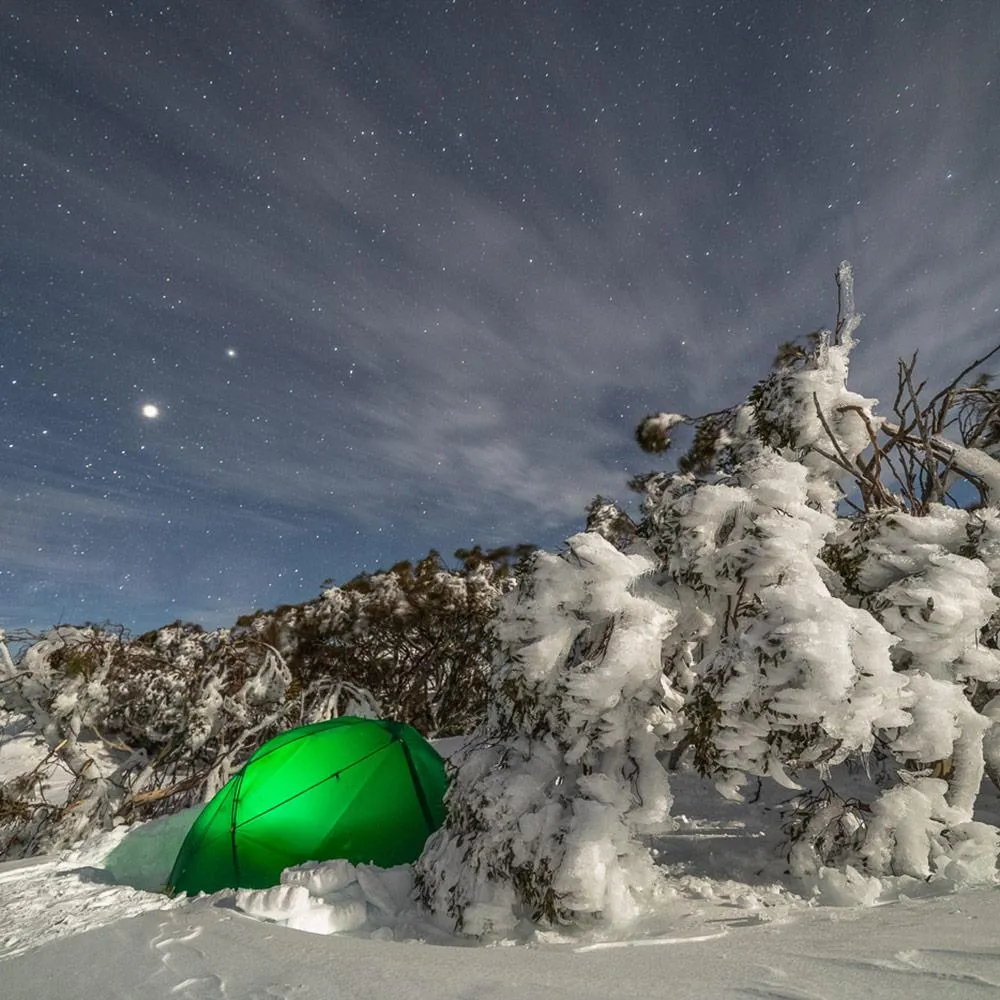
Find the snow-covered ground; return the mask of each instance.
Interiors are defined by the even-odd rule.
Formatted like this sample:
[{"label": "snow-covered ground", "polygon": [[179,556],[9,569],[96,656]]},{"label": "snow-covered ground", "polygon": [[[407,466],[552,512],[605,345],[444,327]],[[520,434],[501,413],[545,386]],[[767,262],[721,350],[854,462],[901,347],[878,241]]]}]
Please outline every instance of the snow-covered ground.
[{"label": "snow-covered ground", "polygon": [[[0,865],[0,996],[5,1000],[98,1000],[117,998],[215,1000],[307,1000],[334,997],[478,1000],[668,996],[673,999],[730,997],[829,1000],[833,998],[980,998],[1000,996],[1000,889],[952,891],[948,884],[903,883],[895,901],[868,908],[824,906],[798,896],[766,832],[781,819],[776,798],[742,806],[724,802],[683,776],[673,780],[679,828],[656,845],[668,878],[654,916],[612,939],[590,930],[567,934],[524,930],[516,937],[480,946],[434,925],[410,901],[408,868],[387,871],[337,862],[291,870],[282,886],[269,890],[172,900],[156,891],[166,880],[177,850],[197,810],[104,835],[65,855]],[[10,774],[31,755],[27,730],[0,747],[0,773]]]}]

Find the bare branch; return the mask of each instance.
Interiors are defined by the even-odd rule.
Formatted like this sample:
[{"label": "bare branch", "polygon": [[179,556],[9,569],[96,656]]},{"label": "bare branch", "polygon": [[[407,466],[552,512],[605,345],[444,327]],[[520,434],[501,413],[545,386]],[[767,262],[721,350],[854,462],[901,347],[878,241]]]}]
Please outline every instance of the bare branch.
[{"label": "bare branch", "polygon": [[[872,478],[859,463],[851,461],[842,450],[821,408],[817,394],[813,392],[813,400],[817,415],[836,452],[835,456],[814,445],[813,450],[828,460],[833,462],[854,478],[867,502],[873,496],[877,497],[882,505],[899,506],[877,478]],[[843,409],[857,409],[852,407]]]},{"label": "bare branch", "polygon": [[928,408],[933,407],[943,397],[955,391],[966,376],[979,367],[1000,351],[1000,343],[986,354],[967,365],[951,382],[934,395],[928,404]]},{"label": "bare branch", "polygon": [[839,456],[839,460],[838,464],[847,471],[856,472],[856,465],[847,458],[828,423],[819,402],[818,395],[814,392],[812,396],[817,415],[831,443]]},{"label": "bare branch", "polygon": [[921,465],[923,474],[927,482],[921,501],[924,508],[928,502],[942,502],[944,495],[944,489],[937,470],[937,460],[931,445],[931,431],[927,428],[926,412],[919,407],[918,394],[924,383],[914,390],[912,379],[912,368],[902,368],[902,375],[914,412],[914,419],[919,432],[926,459]]}]

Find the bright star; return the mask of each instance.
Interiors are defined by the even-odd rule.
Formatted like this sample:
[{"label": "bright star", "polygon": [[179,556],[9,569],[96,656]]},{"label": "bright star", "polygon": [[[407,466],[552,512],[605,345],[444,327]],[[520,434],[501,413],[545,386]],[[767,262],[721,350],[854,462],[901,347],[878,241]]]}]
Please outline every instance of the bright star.
[{"label": "bright star", "polygon": [[160,416],[160,408],[153,404],[144,404],[141,409],[141,412],[144,417],[148,419],[154,419]]}]

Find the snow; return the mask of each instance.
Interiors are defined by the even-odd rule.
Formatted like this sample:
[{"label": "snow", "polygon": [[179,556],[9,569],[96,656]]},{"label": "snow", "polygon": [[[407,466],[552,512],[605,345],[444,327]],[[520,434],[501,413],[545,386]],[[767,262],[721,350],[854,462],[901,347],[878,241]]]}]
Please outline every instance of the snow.
[{"label": "snow", "polygon": [[814,912],[795,924],[684,926],[621,945],[554,946],[534,948],[460,948],[415,944],[401,945],[349,936],[322,937],[276,928],[202,901],[182,910],[145,914],[2,964],[6,1000],[51,997],[61,1000],[94,1000],[105,996],[245,1000],[308,1000],[319,997],[510,1000],[539,996],[582,999],[669,995],[676,1000],[735,997],[819,999],[865,995],[881,998],[977,998],[994,997],[1000,978],[994,937],[996,908],[988,892],[979,891],[957,902],[948,898],[865,911],[855,919],[833,919],[831,913]]},{"label": "snow", "polygon": [[[758,998],[826,1000],[863,996],[910,999],[994,997],[1000,987],[1000,892],[996,887],[964,889],[961,870],[930,878],[899,878],[889,894],[884,880],[826,870],[816,881],[816,898],[805,898],[772,848],[786,790],[767,783],[744,804],[725,803],[707,784],[682,771],[672,776],[675,829],[656,838],[654,852],[665,875],[665,888],[655,910],[627,930],[547,931],[525,925],[483,944],[443,929],[412,901],[412,873],[406,866],[386,870],[338,861],[287,869],[279,887],[172,899],[158,893],[197,808],[99,836],[64,854],[0,864],[0,995],[5,1000],[96,1000],[141,997],[145,1000],[306,1000],[386,997],[413,1000],[523,1000],[537,996],[583,1000],[670,994],[671,998]],[[0,758],[0,776],[37,754],[30,731],[12,722]],[[942,782],[926,779],[900,791],[925,798],[927,815],[948,808],[941,798]],[[964,827],[974,865],[976,837],[991,836],[995,828],[972,822]],[[877,807],[891,826],[894,801],[887,797]],[[912,863],[922,877],[925,852],[918,845]],[[441,746],[446,755],[461,749],[459,740]],[[895,803],[908,816],[914,803]],[[954,868],[958,851],[945,860]]]}]

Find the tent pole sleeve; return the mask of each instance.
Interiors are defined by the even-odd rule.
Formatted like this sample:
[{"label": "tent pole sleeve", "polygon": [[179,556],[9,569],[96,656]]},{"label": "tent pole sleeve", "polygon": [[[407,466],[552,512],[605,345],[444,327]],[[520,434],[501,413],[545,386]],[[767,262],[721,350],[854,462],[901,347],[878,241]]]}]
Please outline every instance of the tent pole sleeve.
[{"label": "tent pole sleeve", "polygon": [[431,813],[428,801],[415,767],[408,745],[403,739],[399,739],[419,804],[427,826],[428,832],[433,833],[436,828]]},{"label": "tent pole sleeve", "polygon": [[245,769],[241,769],[236,779],[233,796],[233,801],[231,813],[230,830],[230,837],[231,853],[233,870],[236,882],[238,883],[240,879],[239,864],[236,839],[237,812],[239,800],[239,793],[245,771]]}]

